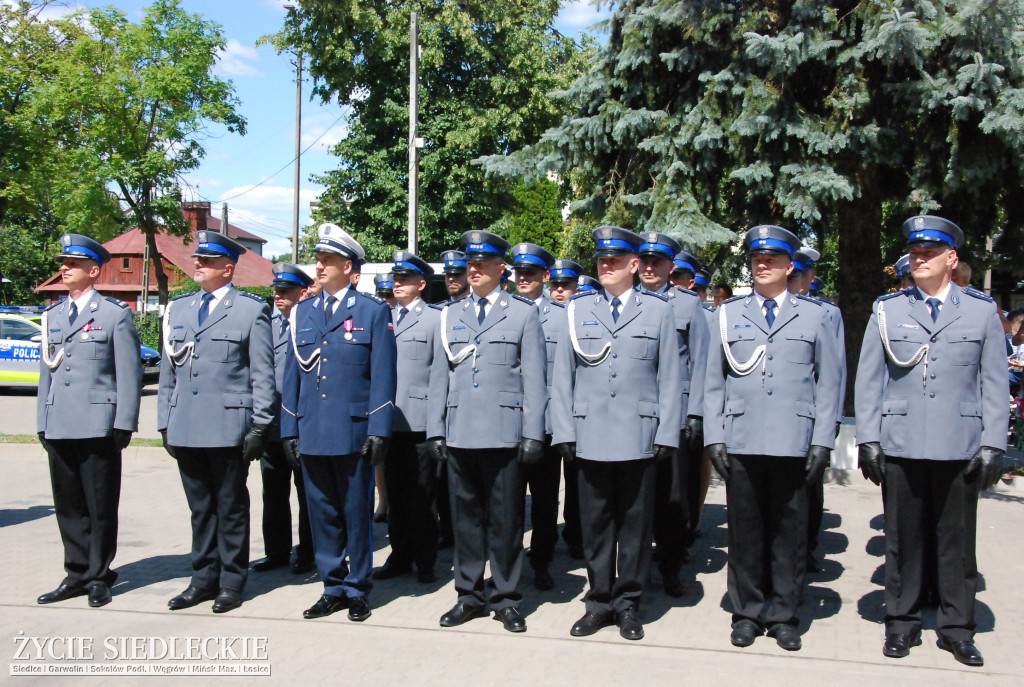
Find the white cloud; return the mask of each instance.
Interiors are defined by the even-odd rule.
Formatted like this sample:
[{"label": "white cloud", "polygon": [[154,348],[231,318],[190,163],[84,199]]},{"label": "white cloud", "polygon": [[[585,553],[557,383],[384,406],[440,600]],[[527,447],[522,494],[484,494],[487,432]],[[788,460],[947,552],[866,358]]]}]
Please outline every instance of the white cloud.
[{"label": "white cloud", "polygon": [[247,46],[232,38],[228,40],[224,49],[219,52],[217,70],[224,75],[237,77],[256,76],[261,76],[262,72],[253,64],[259,61],[258,51],[253,47]]},{"label": "white cloud", "polygon": [[[254,217],[261,217],[279,220],[289,227],[293,204],[293,187],[280,185],[272,180],[258,187],[250,184],[229,189],[219,194],[218,203],[220,198],[228,198],[229,215],[236,206],[240,211],[249,213]],[[300,190],[300,214],[308,216],[310,203],[318,198],[323,189],[317,186],[312,186]],[[274,226],[280,226],[275,221]]]},{"label": "white cloud", "polygon": [[310,151],[327,151],[345,137],[348,132],[348,126],[345,119],[337,120],[337,114],[325,112],[319,112],[303,118],[302,126],[301,145],[303,150],[317,141]]},{"label": "white cloud", "polygon": [[607,4],[602,10],[592,4],[590,0],[578,0],[567,3],[557,15],[557,23],[563,26],[577,28],[586,28],[609,15]]}]

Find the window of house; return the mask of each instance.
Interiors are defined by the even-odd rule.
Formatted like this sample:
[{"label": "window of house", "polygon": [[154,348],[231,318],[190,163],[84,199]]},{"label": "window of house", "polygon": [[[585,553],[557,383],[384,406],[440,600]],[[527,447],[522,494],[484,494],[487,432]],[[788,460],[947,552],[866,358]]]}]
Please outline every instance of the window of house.
[{"label": "window of house", "polygon": [[130,263],[130,257],[122,257],[122,266],[121,271],[130,271],[131,268]]}]

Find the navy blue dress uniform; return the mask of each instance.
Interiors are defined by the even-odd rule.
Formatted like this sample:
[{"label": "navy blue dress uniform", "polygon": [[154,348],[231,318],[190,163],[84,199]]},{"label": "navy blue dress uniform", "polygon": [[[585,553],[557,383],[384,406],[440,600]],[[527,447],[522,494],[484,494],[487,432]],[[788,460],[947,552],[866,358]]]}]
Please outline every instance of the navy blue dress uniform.
[{"label": "navy blue dress uniform", "polygon": [[[682,394],[678,449],[672,457],[658,463],[656,470],[656,488],[653,530],[665,592],[671,596],[682,596],[684,590],[679,575],[692,541],[693,526],[691,502],[695,495],[699,499],[699,478],[703,447],[702,417],[704,376],[709,338],[707,323],[700,299],[695,292],[667,283],[657,292],[667,297],[672,309],[679,361],[680,382]],[[689,258],[693,271],[699,270],[695,258],[682,251],[678,242],[669,236],[655,232],[648,232],[641,235],[645,242],[640,247],[640,255],[651,255],[675,262],[681,255]],[[694,476],[697,483],[697,495],[693,487]],[[672,266],[678,270],[678,262]]]},{"label": "navy blue dress uniform", "polygon": [[[76,302],[68,298],[45,310],[42,317],[42,349],[37,407],[37,430],[48,456],[56,519],[63,543],[66,576],[56,591],[38,597],[42,604],[90,593],[90,606],[102,606],[110,600],[109,587],[118,575],[109,568],[116,554],[122,454],[138,424],[142,369],[139,357],[139,340],[128,305],[91,289]],[[61,239],[63,252],[58,261],[66,257],[88,259],[102,266],[111,256],[100,243],[79,234],[64,234]]]},{"label": "navy blue dress uniform", "polygon": [[[529,552],[529,562],[535,572],[534,585],[540,590],[550,589],[554,584],[548,568],[553,558],[557,537],[558,497],[561,468],[561,457],[558,451],[552,447],[550,440],[551,432],[550,403],[545,409],[545,444],[543,457],[537,463],[524,466],[524,488],[528,488],[531,494],[530,509],[532,528]],[[550,397],[550,388],[559,333],[564,315],[564,305],[542,295],[535,301],[544,337],[546,358],[545,373],[548,399]],[[543,271],[553,270],[556,260],[551,254],[540,246],[530,243],[520,243],[511,248],[514,269],[531,268]],[[560,274],[565,275],[567,268],[563,265]]]},{"label": "navy blue dress uniform", "polygon": [[[454,626],[483,614],[488,604],[510,631],[525,631],[525,624],[516,610],[523,596],[517,588],[522,569],[523,549],[523,474],[521,462],[538,458],[544,438],[544,414],[547,401],[544,340],[537,307],[530,301],[495,288],[483,305],[477,293],[445,306],[441,313],[440,335],[436,338],[430,379],[427,432],[435,459],[449,454],[448,471],[450,499],[455,538],[455,585],[459,603],[441,619],[442,626]],[[465,232],[466,260],[503,260],[510,244],[500,237],[484,230]],[[492,585],[485,586],[484,568],[489,561]]]},{"label": "navy blue dress uniform", "polygon": [[[616,620],[624,637],[639,640],[644,634],[638,617],[639,605],[649,577],[655,492],[655,457],[666,459],[677,451],[680,435],[683,395],[678,336],[671,301],[666,295],[628,289],[617,305],[606,290],[576,294],[568,301],[565,329],[560,333],[552,387],[553,443],[564,446],[564,456],[576,456],[584,551],[590,588],[585,597],[587,614],[571,629],[574,636],[588,635]],[[598,248],[595,257],[636,254],[643,242],[637,235],[619,227],[597,227],[593,233]],[[613,307],[621,307],[616,318]]]},{"label": "navy blue dress uniform", "polygon": [[[773,305],[756,293],[726,300],[716,309],[706,371],[704,428],[705,442],[715,468],[726,481],[728,516],[728,596],[733,614],[733,644],[747,647],[765,627],[788,650],[798,649],[801,643],[794,629],[805,576],[807,520],[806,483],[819,478],[834,444],[837,394],[841,374],[834,325],[825,308],[816,300],[784,292]],[[774,253],[792,256],[800,242],[790,231],[774,226],[757,226],[747,232],[744,243],[748,254]]]},{"label": "navy blue dress uniform", "polygon": [[[191,558],[193,573],[189,591],[170,602],[172,610],[193,606],[219,590],[228,592],[228,604],[214,607],[218,612],[236,607],[247,578],[249,558],[249,495],[246,485],[249,460],[259,456],[273,413],[275,394],[273,348],[269,307],[265,299],[238,290],[229,283],[211,294],[205,291],[181,295],[168,303],[163,320],[164,349],[159,382],[157,426],[171,455],[176,459],[190,510],[193,534]],[[195,256],[226,257],[235,262],[246,249],[225,235],[208,231],[198,231]]]},{"label": "navy blue dress uniform", "polygon": [[[856,419],[861,466],[868,478],[883,485],[886,546],[885,578],[886,626],[885,656],[902,657],[920,641],[923,582],[930,566],[929,541],[935,547],[939,605],[936,613],[941,647],[953,650],[957,659],[969,665],[982,665],[981,655],[972,644],[975,630],[974,605],[977,582],[975,547],[978,492],[994,483],[1001,473],[999,463],[1006,446],[1008,416],[1004,335],[994,302],[986,294],[949,282],[946,294],[936,294],[937,304],[917,286],[878,298],[864,336],[855,388]],[[902,228],[910,246],[960,247],[964,237],[961,228],[939,217],[921,216],[909,219]]]},{"label": "navy blue dress uniform", "polygon": [[[385,478],[389,500],[389,535],[391,553],[383,567],[373,573],[376,579],[386,579],[410,571],[414,563],[420,582],[434,582],[439,530],[434,508],[437,463],[428,455],[426,444],[427,411],[429,379],[434,353],[434,341],[439,329],[440,313],[419,298],[407,306],[397,304],[392,311],[397,349],[397,389],[391,443],[385,461]],[[395,251],[393,273],[418,276],[428,281],[434,272],[428,263],[408,251]]]},{"label": "navy blue dress uniform", "polygon": [[[321,601],[303,615],[308,618],[321,617],[347,605],[351,620],[364,620],[370,613],[366,597],[371,589],[373,461],[384,458],[380,452],[392,432],[396,386],[396,346],[390,310],[383,300],[349,285],[333,295],[326,291],[298,303],[292,310],[293,348],[287,360],[282,399],[281,435],[286,439],[297,438],[305,482],[317,571],[325,587]],[[336,225],[320,225],[316,252],[333,253],[356,262],[365,255],[360,245]]]},{"label": "navy blue dress uniform", "polygon": [[[261,461],[261,472],[263,488],[263,513],[262,528],[266,559],[252,566],[255,571],[268,570],[288,564],[292,551],[292,523],[290,499],[291,485],[294,481],[298,504],[298,542],[292,567],[293,572],[302,573],[312,568],[313,548],[303,477],[300,464],[293,465],[289,462],[280,437],[280,398],[283,387],[285,366],[291,342],[288,320],[276,312],[270,320],[273,338],[276,400],[274,407],[274,419],[269,430],[266,446]],[[309,287],[314,281],[304,270],[290,263],[276,263],[271,287],[289,289]]]}]

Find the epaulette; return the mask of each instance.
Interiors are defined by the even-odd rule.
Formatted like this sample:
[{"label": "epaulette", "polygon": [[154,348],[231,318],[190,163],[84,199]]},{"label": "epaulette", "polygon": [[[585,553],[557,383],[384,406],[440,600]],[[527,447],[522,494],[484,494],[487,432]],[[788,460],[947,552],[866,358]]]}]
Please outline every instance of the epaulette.
[{"label": "epaulette", "polygon": [[511,294],[512,298],[528,304],[532,306],[536,305],[535,301],[526,298],[518,294]]},{"label": "epaulette", "polygon": [[820,307],[823,305],[821,302],[815,299],[808,296],[797,294],[790,294],[799,299],[803,301],[812,303]]},{"label": "epaulette", "polygon": [[368,298],[376,303],[381,304],[387,306],[387,301],[373,294],[368,293],[360,291],[355,291],[359,295]]},{"label": "epaulette", "polygon": [[238,293],[251,299],[266,304],[267,302],[265,298],[249,292],[241,290],[238,290]]},{"label": "epaulette", "polygon": [[640,293],[651,296],[655,297],[665,302],[667,302],[671,299],[665,294],[652,291],[641,288]]},{"label": "epaulette", "polygon": [[188,292],[190,293],[185,293],[178,295],[171,299],[171,301],[174,301],[189,297],[194,296],[200,292]]},{"label": "epaulette", "polygon": [[428,304],[428,308],[429,307],[436,310],[441,311],[451,302],[445,301],[443,302]]},{"label": "epaulette", "polygon": [[987,302],[994,303],[994,299],[988,295],[971,287],[963,287],[962,290],[964,293],[976,298]]},{"label": "epaulette", "polygon": [[123,309],[129,307],[128,304],[118,299],[109,296],[105,299]]},{"label": "epaulette", "polygon": [[742,295],[738,295],[740,296],[735,296],[726,300],[719,304],[721,305],[743,299],[744,299],[748,296]]},{"label": "epaulette", "polygon": [[63,301],[58,300],[49,306],[44,309],[44,311],[48,311],[60,305]]},{"label": "epaulette", "polygon": [[892,293],[884,294],[878,297],[875,302],[882,301],[891,299],[902,295],[906,295],[910,288],[898,291]]},{"label": "epaulette", "polygon": [[551,302],[550,300],[550,305],[554,306],[565,309],[565,304],[557,301],[552,300]]},{"label": "epaulette", "polygon": [[702,307],[706,310],[710,312],[714,312],[715,308],[712,306],[705,303],[701,303]]},{"label": "epaulette", "polygon": [[304,297],[299,301],[296,304],[301,303],[317,297],[321,295],[319,292],[317,293],[309,294]]},{"label": "epaulette", "polygon": [[597,294],[599,292],[593,291],[584,291],[582,292],[578,292],[574,294],[569,297],[569,301],[572,301],[590,295],[592,296]]},{"label": "epaulette", "polygon": [[682,287],[677,286],[673,287],[675,288],[687,294],[688,294],[699,297],[697,293],[689,289]]}]

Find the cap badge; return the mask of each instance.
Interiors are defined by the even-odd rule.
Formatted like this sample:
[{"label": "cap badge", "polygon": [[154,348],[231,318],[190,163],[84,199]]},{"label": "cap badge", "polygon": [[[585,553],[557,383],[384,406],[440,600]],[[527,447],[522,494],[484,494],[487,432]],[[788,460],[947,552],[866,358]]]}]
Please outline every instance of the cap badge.
[{"label": "cap badge", "polygon": [[207,241],[206,236],[206,232],[204,231],[198,231],[196,237],[197,235],[197,240],[201,243],[206,243]]},{"label": "cap badge", "polygon": [[648,235],[648,241],[651,243],[656,243],[658,238],[658,234],[655,232],[649,232]]},{"label": "cap badge", "polygon": [[767,226],[761,226],[759,229],[758,236],[761,238],[767,238],[770,232]]},{"label": "cap badge", "polygon": [[924,228],[925,224],[925,219],[922,217],[916,217],[914,220],[914,226],[917,228]]},{"label": "cap badge", "polygon": [[481,243],[482,241],[480,232],[474,232],[471,234],[471,238],[473,243]]},{"label": "cap badge", "polygon": [[62,245],[66,247],[71,245],[71,238],[69,234],[66,234],[62,235],[61,240]]}]

